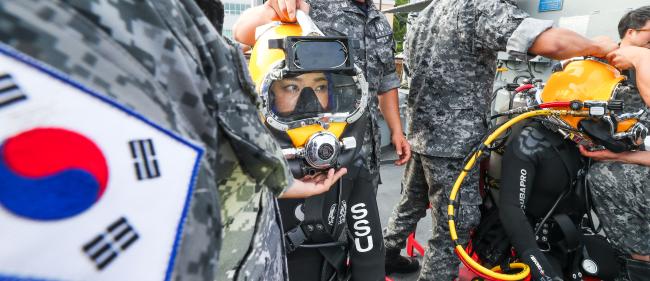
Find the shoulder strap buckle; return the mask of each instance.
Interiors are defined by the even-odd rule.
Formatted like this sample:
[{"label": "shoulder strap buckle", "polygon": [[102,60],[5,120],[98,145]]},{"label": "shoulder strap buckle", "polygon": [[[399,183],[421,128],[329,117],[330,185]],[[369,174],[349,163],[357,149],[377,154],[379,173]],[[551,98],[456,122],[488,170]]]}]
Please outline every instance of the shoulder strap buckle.
[{"label": "shoulder strap buckle", "polygon": [[300,226],[300,225],[288,231],[285,235],[286,246],[288,253],[290,253],[294,251],[301,245],[305,242],[307,238],[304,232]]}]

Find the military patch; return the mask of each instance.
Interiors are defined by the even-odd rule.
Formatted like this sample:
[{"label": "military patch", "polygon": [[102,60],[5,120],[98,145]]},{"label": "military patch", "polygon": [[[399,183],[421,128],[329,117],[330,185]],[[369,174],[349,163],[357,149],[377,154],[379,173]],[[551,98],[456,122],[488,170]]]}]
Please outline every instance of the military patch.
[{"label": "military patch", "polygon": [[123,106],[73,81],[56,71],[0,43],[0,226],[0,280],[169,280],[202,153],[202,149]]},{"label": "military patch", "polygon": [[374,27],[375,31],[374,34],[375,38],[380,38],[391,35],[393,33],[391,28],[387,21],[379,20],[374,22]]}]

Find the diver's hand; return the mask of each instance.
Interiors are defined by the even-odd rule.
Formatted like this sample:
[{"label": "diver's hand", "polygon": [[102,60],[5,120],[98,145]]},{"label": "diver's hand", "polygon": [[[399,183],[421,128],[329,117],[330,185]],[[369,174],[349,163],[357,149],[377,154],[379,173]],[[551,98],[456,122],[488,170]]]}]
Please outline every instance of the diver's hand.
[{"label": "diver's hand", "polygon": [[399,166],[404,164],[410,159],[411,155],[411,148],[406,138],[401,132],[397,134],[392,134],[391,141],[395,147],[397,156],[398,155],[399,159],[395,161],[395,165]]},{"label": "diver's hand", "polygon": [[633,46],[626,46],[609,53],[606,57],[610,63],[619,69],[627,69],[635,67],[636,62],[640,60],[640,56],[642,56],[644,52],[649,52],[645,48]]},{"label": "diver's hand", "polygon": [[336,183],[341,177],[347,173],[347,168],[342,168],[337,171],[330,169],[326,174],[324,173],[317,175],[300,179],[296,179],[292,185],[279,197],[281,198],[305,198],[319,194],[328,191],[332,185]]},{"label": "diver's hand", "polygon": [[270,0],[265,3],[266,5],[274,10],[277,16],[277,20],[284,22],[296,22],[296,11],[301,10],[308,14],[310,6],[303,0]]}]

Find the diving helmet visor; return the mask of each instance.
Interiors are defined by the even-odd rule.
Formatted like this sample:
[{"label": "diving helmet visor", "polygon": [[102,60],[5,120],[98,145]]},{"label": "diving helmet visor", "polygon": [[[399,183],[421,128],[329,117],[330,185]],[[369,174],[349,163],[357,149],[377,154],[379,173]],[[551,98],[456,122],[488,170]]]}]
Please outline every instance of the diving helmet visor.
[{"label": "diving helmet visor", "polygon": [[360,109],[365,94],[355,76],[338,73],[326,72],[310,72],[297,75],[287,75],[282,79],[272,81],[269,88],[263,94],[267,96],[267,116],[283,123],[289,123],[306,119],[326,117],[344,118],[349,116]]}]

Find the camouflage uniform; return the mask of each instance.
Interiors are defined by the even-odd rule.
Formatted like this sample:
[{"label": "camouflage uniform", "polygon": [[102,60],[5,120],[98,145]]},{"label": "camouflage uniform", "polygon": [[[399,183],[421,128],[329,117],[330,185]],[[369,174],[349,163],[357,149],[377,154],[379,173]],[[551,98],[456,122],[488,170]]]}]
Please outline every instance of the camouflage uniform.
[{"label": "camouflage uniform", "polygon": [[[257,116],[256,97],[244,67],[245,62],[238,49],[233,47],[221,37],[192,0],[112,1],[105,0],[53,1],[22,0],[0,2],[0,41],[62,72],[84,85],[147,117],[151,121],[194,141],[205,149],[172,275],[173,280],[226,280],[225,273],[240,280],[284,280],[286,275],[281,237],[273,195],[280,193],[293,181],[277,146]],[[220,247],[223,259],[218,261]]]},{"label": "camouflage uniform", "polygon": [[[459,262],[454,256],[446,217],[448,202],[448,195],[455,181],[463,166],[462,160],[428,156],[420,154],[414,154],[412,159],[407,163],[402,184],[403,188],[401,199],[389,219],[388,226],[384,234],[384,241],[387,249],[402,249],[405,244],[406,236],[414,230],[420,218],[425,217],[427,208],[430,202],[432,209],[433,230],[424,259],[420,279],[429,280],[451,280],[450,276],[440,279],[431,271],[442,270],[438,274],[450,274],[445,272],[450,268],[454,268]],[[469,229],[478,224],[480,217],[476,215],[479,211],[477,204],[461,204],[455,219],[459,243],[465,243],[469,240]],[[469,174],[460,195],[461,202],[466,202],[467,197],[474,194],[467,192],[468,186],[475,186],[477,177],[475,168]],[[431,266],[435,259],[435,268]]]},{"label": "camouflage uniform", "polygon": [[[413,32],[413,28],[416,22],[419,13],[415,12],[410,12],[412,13],[408,13],[406,21],[406,31],[404,37],[404,41],[402,45],[404,51],[405,50],[409,49],[408,40],[405,40],[410,37],[409,34]],[[411,76],[410,67],[407,62],[408,62],[407,52],[403,51],[402,53],[403,63],[403,67],[406,74],[407,83],[410,87],[410,82]]]},{"label": "camouflage uniform", "polygon": [[[364,139],[364,143],[361,154],[365,156],[364,163],[376,178],[379,174],[380,146],[381,142],[378,124],[379,117],[378,94],[399,87],[399,78],[397,77],[394,59],[394,44],[392,29],[388,23],[386,17],[379,11],[375,7],[371,0],[366,1],[368,8],[367,14],[350,0],[308,0],[311,6],[310,15],[317,26],[328,36],[348,36],[359,41],[361,48],[353,50],[356,65],[362,69],[369,84],[369,91],[370,99],[368,105],[371,121],[368,126]],[[373,185],[376,187],[378,183],[378,178]]]},{"label": "camouflage uniform", "polygon": [[642,109],[646,109],[646,111],[648,112],[639,119],[646,127],[650,128],[650,111],[647,110],[648,108],[643,100],[635,83],[636,79],[635,71],[627,70],[622,73],[629,78],[616,88],[615,97],[616,99],[623,100],[624,104],[624,113],[631,113],[636,112]]},{"label": "camouflage uniform", "polygon": [[[404,246],[407,235],[413,230],[418,220],[425,214],[424,210],[429,202],[423,200],[427,197],[422,194],[426,191],[433,208],[434,234],[428,245],[419,280],[450,280],[457,275],[458,260],[453,253],[452,245],[447,228],[446,215],[448,193],[453,182],[460,172],[462,159],[486,132],[484,117],[487,112],[487,102],[495,75],[497,51],[506,49],[512,54],[526,59],[527,51],[539,34],[552,26],[552,22],[533,19],[515,6],[514,1],[484,0],[442,0],[433,2],[421,12],[407,41],[409,48],[406,52],[412,77],[408,99],[408,137],[413,153],[404,175],[402,199],[394,211],[385,233],[386,249],[398,249]],[[479,222],[480,216],[477,206],[482,203],[477,190],[477,178],[474,173],[465,179],[465,185],[460,192],[461,214],[457,214],[456,221],[460,237]]]},{"label": "camouflage uniform", "polygon": [[[650,255],[650,212],[650,168],[633,164],[626,164],[619,162],[598,162],[590,167],[587,177],[591,190],[594,206],[608,238],[613,245],[627,255],[632,254]],[[626,112],[633,112],[646,107],[635,85],[631,83],[625,83],[616,91],[616,98],[624,100]],[[645,126],[650,126],[648,115],[640,119]],[[634,81],[634,72],[628,71],[627,75],[633,76],[630,80]]]},{"label": "camouflage uniform", "polygon": [[608,238],[615,247],[628,255],[633,253],[644,255],[650,255],[650,210],[650,167],[616,162],[598,162],[590,167],[587,179],[590,185],[594,206]]}]

